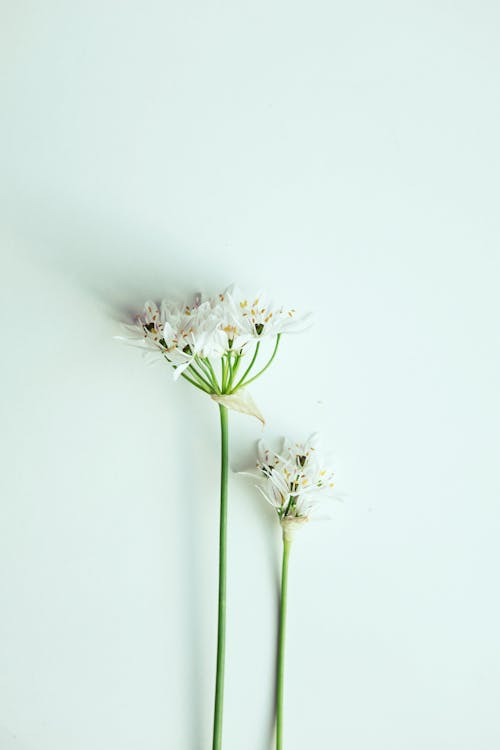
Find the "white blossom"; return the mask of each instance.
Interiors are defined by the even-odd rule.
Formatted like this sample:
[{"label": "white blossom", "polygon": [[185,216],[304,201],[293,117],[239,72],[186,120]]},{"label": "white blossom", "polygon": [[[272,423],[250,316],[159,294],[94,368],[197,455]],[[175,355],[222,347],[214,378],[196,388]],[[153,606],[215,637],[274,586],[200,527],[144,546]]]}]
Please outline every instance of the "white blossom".
[{"label": "white blossom", "polygon": [[[218,395],[233,395],[265,371],[274,359],[281,335],[293,331],[302,330],[308,321],[307,317],[297,318],[295,310],[274,306],[262,293],[252,296],[246,296],[234,285],[214,297],[204,298],[197,294],[193,302],[183,303],[164,300],[159,304],[153,301],[146,302],[144,309],[127,328],[127,340],[160,357],[172,366],[175,380],[181,376],[208,393]],[[275,338],[275,345],[271,357],[264,366],[257,363],[260,341],[265,338]],[[243,363],[245,358],[251,363],[247,367]],[[255,367],[257,373],[250,372]],[[216,370],[220,371],[220,377],[216,374]]]},{"label": "white blossom", "polygon": [[316,514],[325,501],[334,496],[334,472],[327,464],[320,448],[318,434],[313,434],[305,443],[294,443],[284,438],[282,450],[278,453],[267,447],[263,441],[259,441],[256,468],[259,481],[257,487],[266,500],[275,508],[283,527],[293,521],[294,528]]},{"label": "white blossom", "polygon": [[310,316],[297,317],[295,309],[275,306],[262,291],[253,296],[246,295],[236,286],[232,284],[221,296],[221,314],[223,318],[223,326],[228,336],[233,342],[233,349],[238,349],[245,346],[250,340],[260,340],[280,334],[301,331],[309,324]]}]

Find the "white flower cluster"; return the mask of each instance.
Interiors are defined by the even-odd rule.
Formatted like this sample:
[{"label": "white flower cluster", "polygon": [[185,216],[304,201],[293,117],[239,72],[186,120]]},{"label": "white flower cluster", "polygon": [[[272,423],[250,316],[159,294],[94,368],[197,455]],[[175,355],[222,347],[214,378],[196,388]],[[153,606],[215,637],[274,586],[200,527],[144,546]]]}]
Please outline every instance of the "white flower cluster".
[{"label": "white flower cluster", "polygon": [[[203,377],[211,382],[210,363],[226,358],[230,375],[241,358],[263,339],[302,329],[307,325],[306,317],[296,318],[294,310],[274,306],[261,292],[253,297],[246,297],[237,287],[233,286],[215,297],[204,299],[199,294],[192,304],[179,304],[165,300],[159,305],[151,301],[147,302],[142,313],[128,330],[135,343],[161,355],[173,366],[175,379],[182,375],[192,376],[195,369],[202,372]],[[229,374],[219,391],[229,393]]]},{"label": "white flower cluster", "polygon": [[285,438],[280,454],[268,449],[261,440],[258,446],[257,470],[263,485],[258,488],[270,504],[275,508],[282,523],[294,520],[307,520],[318,508],[324,498],[333,496],[334,478],[333,471],[325,465],[319,446],[319,437],[315,433],[304,443],[293,443]]}]

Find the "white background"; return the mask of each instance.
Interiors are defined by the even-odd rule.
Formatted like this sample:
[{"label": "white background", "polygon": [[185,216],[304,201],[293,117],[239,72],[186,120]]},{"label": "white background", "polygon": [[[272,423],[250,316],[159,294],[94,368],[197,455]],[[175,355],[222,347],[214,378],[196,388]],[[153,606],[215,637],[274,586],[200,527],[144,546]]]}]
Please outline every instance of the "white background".
[{"label": "white background", "polygon": [[[147,367],[139,353],[112,340],[123,314],[149,298],[217,291],[234,280],[251,291],[263,287],[278,302],[315,312],[316,324],[307,334],[286,338],[274,368],[252,388],[266,419],[269,441],[287,433],[299,439],[318,429],[336,458],[338,485],[346,500],[333,506],[333,522],[308,526],[294,546],[291,567],[286,705],[286,750],[495,750],[500,746],[498,565],[500,524],[498,454],[499,194],[499,5],[494,1],[216,2],[43,1],[2,2],[1,89],[2,415],[0,590],[0,749],[8,750],[203,750],[210,746],[215,654],[218,490],[218,417],[215,405],[185,383],[174,384],[166,366]],[[275,517],[246,479],[231,476],[227,678],[224,749],[266,750],[272,746],[272,697],[280,539]],[[231,419],[233,469],[251,463],[260,425],[236,414]]]}]

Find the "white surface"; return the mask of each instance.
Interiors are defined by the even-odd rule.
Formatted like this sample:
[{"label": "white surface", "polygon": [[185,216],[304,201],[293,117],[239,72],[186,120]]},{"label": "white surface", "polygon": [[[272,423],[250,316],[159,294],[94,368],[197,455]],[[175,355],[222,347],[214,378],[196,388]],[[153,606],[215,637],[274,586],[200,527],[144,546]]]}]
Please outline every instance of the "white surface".
[{"label": "white surface", "polygon": [[[46,2],[2,3],[1,88],[3,315],[0,595],[0,750],[196,750],[210,747],[215,634],[218,427],[216,407],[160,366],[147,369],[138,352],[112,342],[121,308],[160,295],[216,289],[234,280],[250,288],[265,287],[276,300],[314,311],[318,322],[310,333],[286,340],[274,368],[252,391],[268,420],[267,436],[304,435],[318,428],[338,457],[338,485],[349,495],[331,523],[308,528],[292,553],[286,701],[286,749],[395,750],[496,750],[499,746],[499,606],[498,340],[499,6],[492,2],[108,2]],[[244,479],[231,477],[229,604],[225,741],[226,750],[265,750],[270,747],[275,608],[279,537],[272,514]],[[236,415],[231,420],[234,466],[244,466],[260,433],[258,422]]]}]

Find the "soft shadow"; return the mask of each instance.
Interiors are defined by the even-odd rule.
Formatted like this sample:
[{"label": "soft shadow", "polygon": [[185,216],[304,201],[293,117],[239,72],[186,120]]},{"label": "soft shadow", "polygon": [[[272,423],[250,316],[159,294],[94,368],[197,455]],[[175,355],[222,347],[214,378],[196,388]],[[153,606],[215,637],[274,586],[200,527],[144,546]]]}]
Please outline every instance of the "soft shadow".
[{"label": "soft shadow", "polygon": [[[65,283],[91,297],[102,311],[103,317],[126,322],[141,308],[145,300],[166,298],[185,299],[197,292],[200,277],[193,279],[193,255],[174,238],[146,236],[133,227],[118,226],[104,216],[83,214],[78,208],[58,202],[57,208],[44,201],[23,196],[23,201],[9,208],[9,223],[3,226],[17,253],[43,271],[58,275]],[[192,399],[187,385],[171,383],[177,390],[171,428],[178,436],[179,460],[172,461],[179,469],[178,481],[185,491],[179,504],[180,514],[178,575],[182,577],[183,603],[179,608],[180,630],[186,634],[184,642],[186,671],[190,676],[184,700],[190,720],[185,745],[195,750],[202,749],[207,696],[203,694],[202,665],[202,645],[206,640],[207,623],[203,621],[201,599],[205,565],[199,554],[204,549],[202,519],[198,505],[204,498],[202,493],[204,468],[200,463],[210,441],[210,429],[215,435],[217,411],[208,407],[201,393],[198,399]],[[15,737],[0,730],[0,750],[25,750]],[[179,721],[179,716],[168,717],[169,723]]]},{"label": "soft shadow", "polygon": [[[218,493],[216,488],[207,493],[206,462],[214,463],[219,461],[218,444],[213,441],[217,434],[218,412],[212,403],[207,404],[207,397],[200,393],[189,393],[191,405],[182,396],[182,391],[189,391],[189,386],[182,383],[177,385],[181,394],[175,402],[176,412],[175,416],[177,440],[180,447],[177,484],[183,488],[180,504],[180,526],[178,530],[179,546],[183,551],[180,571],[184,581],[185,594],[181,616],[186,648],[184,659],[187,672],[190,676],[186,698],[189,718],[187,746],[196,750],[202,750],[206,742],[205,719],[212,709],[212,696],[205,693],[202,676],[205,671],[203,661],[204,645],[208,640],[207,633],[212,631],[211,623],[206,621],[202,605],[204,588],[212,577],[204,558],[206,531],[202,504],[209,504],[214,514],[218,512]],[[215,659],[206,666],[215,672]],[[217,615],[214,607],[213,616]]]},{"label": "soft shadow", "polygon": [[4,726],[0,726],[0,746],[1,750],[28,750],[28,746],[20,741],[17,734],[9,730]]},{"label": "soft shadow", "polygon": [[86,213],[78,206],[58,200],[56,207],[50,200],[24,193],[15,203],[4,206],[1,229],[8,240],[12,240],[15,253],[41,269],[57,275],[92,298],[113,320],[124,320],[141,308],[146,299],[159,299],[171,293],[175,299],[187,299],[203,285],[205,289],[212,279],[205,278],[209,264],[198,263],[197,253],[183,244],[181,240],[164,231],[156,232],[134,223],[131,219],[124,225],[122,220],[98,213]]}]

